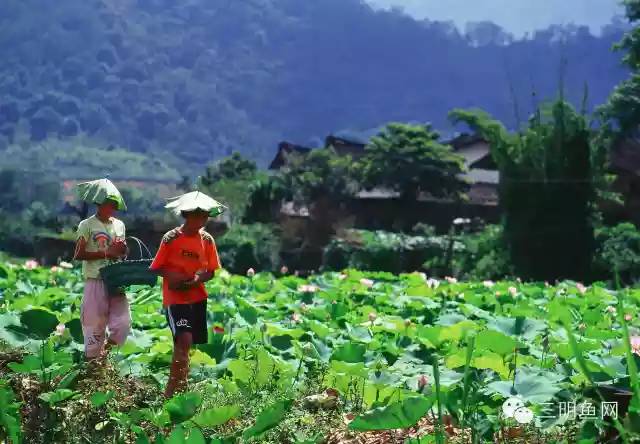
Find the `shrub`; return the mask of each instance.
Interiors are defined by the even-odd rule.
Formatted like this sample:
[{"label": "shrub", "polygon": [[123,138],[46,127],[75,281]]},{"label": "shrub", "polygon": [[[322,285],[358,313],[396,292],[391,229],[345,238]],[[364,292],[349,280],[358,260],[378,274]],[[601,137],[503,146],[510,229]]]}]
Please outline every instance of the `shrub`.
[{"label": "shrub", "polygon": [[486,279],[497,280],[513,274],[513,271],[509,259],[508,249],[504,240],[502,227],[498,225],[489,225],[479,232],[467,234],[463,235],[460,240],[464,247],[461,256],[454,256],[454,266],[457,270],[459,275],[467,279],[473,279],[482,280]]},{"label": "shrub", "polygon": [[640,232],[632,223],[622,223],[612,227],[599,227],[596,231],[596,238],[597,246],[594,263],[597,277],[614,279],[616,271],[619,275],[622,284],[628,284],[640,282]]},{"label": "shrub", "polygon": [[[395,273],[414,271],[424,267],[430,272],[437,273],[448,246],[448,238],[436,236],[428,237],[381,231],[353,230],[347,230],[342,237],[334,238],[324,250],[323,263],[323,268],[337,270],[348,268],[354,268],[372,271],[385,271]],[[454,248],[458,250],[463,247],[460,243],[454,241]]]},{"label": "shrub", "polygon": [[280,241],[272,226],[264,224],[253,224],[247,225],[235,224],[218,240],[217,245],[223,267],[233,273],[244,274],[248,268],[266,271],[276,271],[279,267],[279,259]]}]

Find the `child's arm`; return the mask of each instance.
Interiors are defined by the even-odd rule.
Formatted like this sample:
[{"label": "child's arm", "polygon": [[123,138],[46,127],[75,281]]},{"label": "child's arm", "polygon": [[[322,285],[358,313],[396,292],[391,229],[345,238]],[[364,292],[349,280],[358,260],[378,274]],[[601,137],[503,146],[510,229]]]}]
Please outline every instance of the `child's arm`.
[{"label": "child's arm", "polygon": [[170,289],[179,291],[181,290],[185,290],[189,288],[187,285],[194,279],[188,275],[184,273],[179,272],[171,271],[161,268],[158,269],[151,269],[151,271],[159,275],[164,279],[168,281]]},{"label": "child's arm", "polygon": [[118,244],[111,245],[108,250],[104,251],[90,252],[86,250],[87,241],[82,237],[77,240],[74,256],[74,260],[90,261],[110,259],[118,259],[123,256],[123,248]]},{"label": "child's arm", "polygon": [[192,287],[210,280],[215,276],[215,271],[220,268],[220,263],[215,243],[211,237],[210,240],[211,244],[207,246],[207,256],[208,268],[206,269],[199,270],[194,277],[192,281],[185,284]]}]

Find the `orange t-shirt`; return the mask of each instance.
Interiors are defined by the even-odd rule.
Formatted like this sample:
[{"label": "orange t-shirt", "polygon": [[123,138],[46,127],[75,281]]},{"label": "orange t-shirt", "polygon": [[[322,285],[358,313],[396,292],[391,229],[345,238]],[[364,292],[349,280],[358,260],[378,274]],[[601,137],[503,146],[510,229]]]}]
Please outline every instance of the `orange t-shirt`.
[{"label": "orange t-shirt", "polygon": [[[214,271],[220,268],[220,264],[216,247],[213,237],[202,229],[199,235],[191,236],[185,235],[180,227],[167,232],[164,236],[159,249],[149,269],[156,271],[163,270],[182,273],[193,278],[198,270]],[[163,306],[178,304],[189,304],[199,302],[207,299],[206,289],[203,283],[187,290],[173,290],[169,288],[169,283],[167,279],[163,279]]]}]

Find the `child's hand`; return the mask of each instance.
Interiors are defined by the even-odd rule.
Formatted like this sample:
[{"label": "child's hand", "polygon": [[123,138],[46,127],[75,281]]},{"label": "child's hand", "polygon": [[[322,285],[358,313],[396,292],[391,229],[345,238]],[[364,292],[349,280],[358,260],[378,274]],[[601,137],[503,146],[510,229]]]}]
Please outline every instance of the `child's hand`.
[{"label": "child's hand", "polygon": [[109,247],[106,252],[107,257],[111,259],[118,259],[122,257],[126,254],[127,249],[125,241],[117,238]]},{"label": "child's hand", "polygon": [[212,272],[204,270],[199,270],[196,274],[194,279],[194,283],[201,283],[209,281],[213,276],[215,272]]},{"label": "child's hand", "polygon": [[180,272],[173,272],[167,271],[163,273],[163,278],[168,280],[169,284],[169,288],[173,290],[184,290],[188,288],[186,285],[195,279],[185,274]]}]

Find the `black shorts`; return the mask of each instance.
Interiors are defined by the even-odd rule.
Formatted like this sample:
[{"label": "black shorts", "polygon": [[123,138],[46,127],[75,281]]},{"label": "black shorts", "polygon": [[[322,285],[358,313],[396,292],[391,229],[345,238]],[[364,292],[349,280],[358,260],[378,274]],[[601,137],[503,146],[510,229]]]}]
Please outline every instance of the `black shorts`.
[{"label": "black shorts", "polygon": [[193,344],[202,344],[207,343],[208,339],[206,312],[206,308],[207,300],[191,304],[181,304],[169,305],[166,309],[165,313],[175,342],[175,340],[179,334],[187,332],[192,333]]}]

